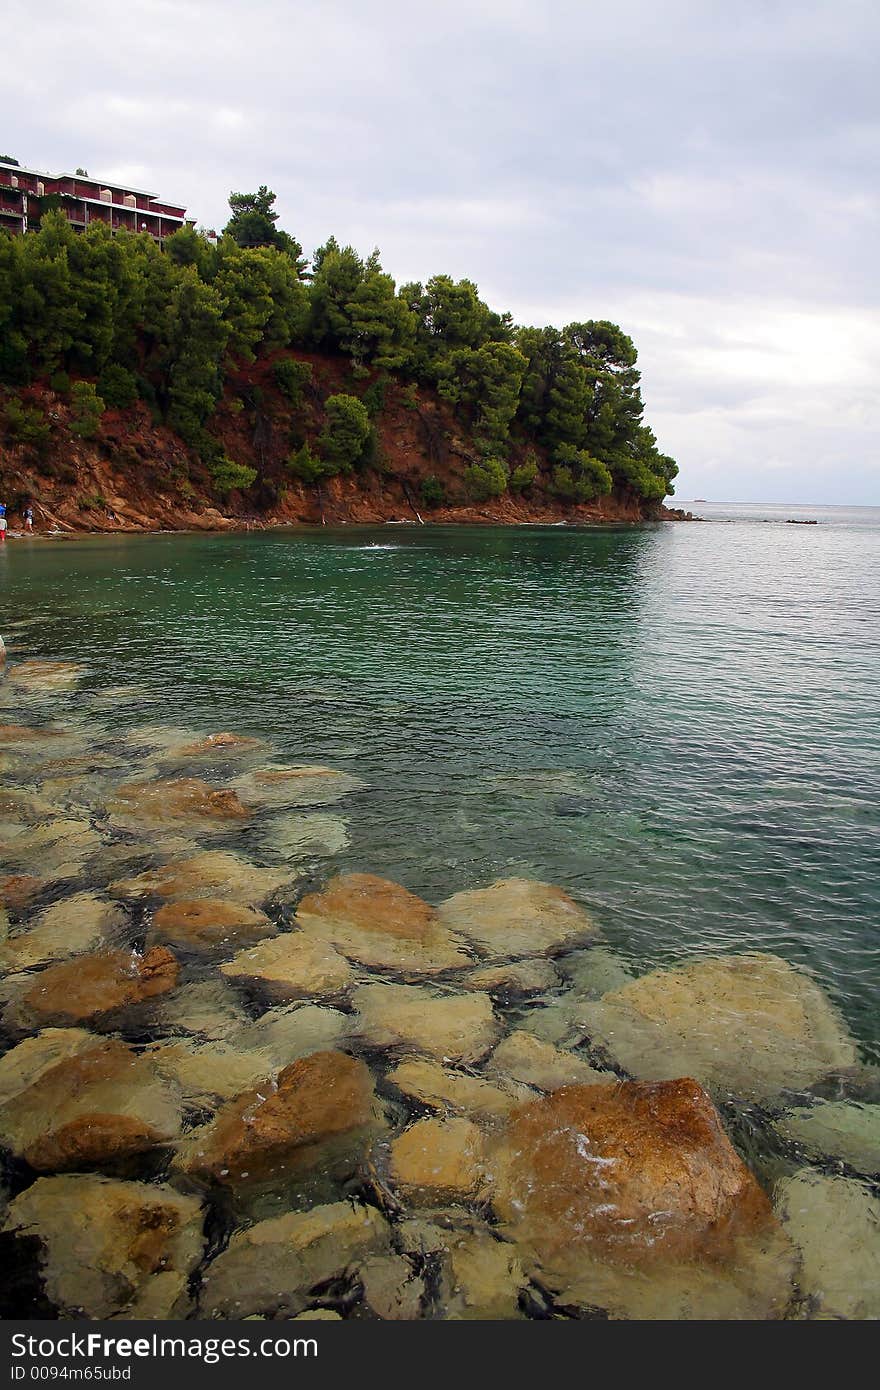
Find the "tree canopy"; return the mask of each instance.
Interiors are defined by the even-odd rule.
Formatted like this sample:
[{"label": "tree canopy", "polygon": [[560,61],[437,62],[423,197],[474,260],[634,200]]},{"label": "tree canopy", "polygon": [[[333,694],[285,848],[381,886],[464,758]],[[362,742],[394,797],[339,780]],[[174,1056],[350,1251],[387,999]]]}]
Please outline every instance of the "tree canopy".
[{"label": "tree canopy", "polygon": [[[621,486],[655,502],[671,492],[677,469],[645,422],[635,344],[620,327],[603,319],[571,323],[562,328],[518,326],[484,302],[475,283],[443,274],[397,287],[376,250],[365,256],[330,236],[306,264],[299,241],[278,226],[275,194],[263,184],[253,193],[231,193],[229,221],[219,241],[185,226],[159,246],[146,234],[116,233],[99,221],[77,234],[60,210],[44,211],[39,231],[18,238],[0,233],[0,383],[12,388],[65,373],[106,384],[108,406],[122,406],[138,394],[226,479],[236,476],[219,456],[209,427],[227,378],[260,357],[288,349],[332,354],[348,360],[353,394],[338,393],[324,402],[321,469],[300,438],[295,449],[297,476],[368,467],[375,443],[372,416],[381,405],[387,379],[437,391],[471,433],[476,453],[469,484],[473,495],[492,495],[510,479],[510,449],[527,445],[529,462],[513,470],[512,484],[518,491],[534,483],[541,453],[546,484],[559,495],[583,502]],[[279,358],[274,378],[294,408],[301,409],[310,369],[287,368]],[[91,405],[83,418],[99,418]]]}]

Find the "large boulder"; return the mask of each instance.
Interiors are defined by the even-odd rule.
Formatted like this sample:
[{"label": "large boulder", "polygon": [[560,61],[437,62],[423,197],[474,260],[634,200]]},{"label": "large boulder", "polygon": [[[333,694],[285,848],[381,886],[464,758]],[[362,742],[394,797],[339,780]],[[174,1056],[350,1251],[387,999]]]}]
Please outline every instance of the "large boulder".
[{"label": "large boulder", "polygon": [[311,1290],[352,1273],[367,1256],[389,1250],[390,1229],[385,1219],[375,1208],[338,1201],[301,1212],[287,1212],[234,1233],[227,1248],[209,1266],[203,1276],[199,1312],[206,1317],[243,1318],[256,1315],[297,1315],[309,1305]]},{"label": "large boulder", "polygon": [[425,1054],[440,1061],[475,1063],[489,1051],[499,1036],[500,1025],[494,1014],[490,996],[476,992],[467,994],[439,994],[418,985],[364,984],[353,991],[352,1000],[358,1012],[354,1025],[357,1035],[370,1046]]},{"label": "large boulder", "polygon": [[768,1198],[732,1147],[708,1095],[691,1079],[650,1084],[630,1082],[564,1087],[513,1112],[491,1155],[495,1184],[493,1203],[508,1232],[539,1267],[542,1280],[566,1302],[601,1307],[622,1315],[652,1317],[683,1316],[779,1316],[790,1300],[791,1251],[774,1220]]},{"label": "large boulder", "polygon": [[167,944],[195,951],[211,951],[220,948],[231,948],[254,943],[275,934],[277,928],[263,912],[241,904],[204,897],[192,899],[179,899],[165,904],[155,912],[147,937],[147,945]]},{"label": "large boulder", "polygon": [[352,960],[381,969],[398,971],[406,975],[432,974],[470,964],[470,959],[455,936],[440,924],[436,910],[399,885],[368,874],[344,874],[333,879],[323,891],[304,897],[297,910],[297,923],[308,933],[328,942]]},{"label": "large boulder", "polygon": [[5,1144],[34,1169],[44,1172],[95,1164],[146,1151],[179,1135],[181,1120],[180,1092],[161,1078],[150,1060],[117,1039],[99,1039],[80,1030],[47,1030],[46,1034],[26,1040],[4,1057],[2,1084],[6,1097],[0,1105],[0,1129]]},{"label": "large boulder", "polygon": [[84,955],[50,966],[39,973],[22,996],[19,1006],[20,1015],[39,1024],[76,1024],[89,1021],[99,1022],[125,1008],[162,994],[175,987],[178,971],[178,961],[165,947],[155,947],[143,955],[130,951],[114,950]]},{"label": "large boulder", "polygon": [[487,888],[458,893],[439,905],[440,922],[451,932],[466,938],[484,957],[506,961],[514,958],[560,954],[598,936],[598,929],[588,915],[571,897],[558,887],[532,880],[513,878],[497,881]]},{"label": "large boulder", "polygon": [[804,1170],[779,1182],[776,1195],[777,1209],[784,1226],[799,1249],[802,1261],[797,1281],[814,1317],[874,1320],[880,1319],[880,1202],[865,1182]]},{"label": "large boulder", "polygon": [[227,978],[259,986],[271,1000],[278,1002],[337,995],[353,982],[354,973],[347,959],[341,955],[327,942],[301,931],[282,934],[255,947],[243,950],[219,968]]},{"label": "large boulder", "polygon": [[298,1174],[326,1165],[331,1159],[359,1152],[379,1119],[370,1072],[364,1063],[338,1051],[315,1053],[286,1067],[274,1078],[223,1105],[212,1122],[191,1133],[181,1145],[178,1164],[184,1171],[212,1176],[225,1183],[236,1184],[247,1178],[258,1180]]},{"label": "large boulder", "polygon": [[654,971],[581,1008],[579,1016],[594,1042],[599,1042],[620,1065],[640,1079],[659,1080],[690,1074],[705,1085],[752,1099],[772,1099],[784,1088],[802,1089],[832,1071],[855,1064],[856,1047],[823,991],[811,978],[774,955],[750,953],[698,960],[675,968]]},{"label": "large boulder", "polygon": [[146,1295],[154,1280],[176,1273],[179,1287],[201,1259],[203,1245],[201,1208],[198,1199],[180,1194],[167,1186],[118,1181],[94,1174],[71,1174],[41,1178],[11,1203],[4,1230],[22,1237],[36,1237],[40,1245],[40,1262],[46,1295],[64,1317],[108,1318],[131,1307],[135,1300]]}]

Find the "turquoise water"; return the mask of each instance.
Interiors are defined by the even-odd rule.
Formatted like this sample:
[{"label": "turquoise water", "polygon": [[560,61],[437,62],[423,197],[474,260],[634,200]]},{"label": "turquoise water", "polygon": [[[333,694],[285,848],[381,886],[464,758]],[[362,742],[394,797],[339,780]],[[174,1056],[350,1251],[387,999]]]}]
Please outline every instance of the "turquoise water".
[{"label": "turquoise water", "polygon": [[[880,905],[880,509],[728,509],[723,524],[662,525],[628,529],[383,527],[222,535],[38,540],[9,544],[0,555],[1,631],[21,655],[76,659],[87,666],[87,679],[63,707],[88,713],[90,693],[106,686],[139,686],[142,694],[93,716],[112,731],[156,723],[266,735],[283,755],[354,771],[368,786],[337,809],[349,820],[350,848],[307,866],[317,880],[334,869],[357,868],[392,877],[432,901],[503,875],[520,874],[556,882],[592,907],[612,945],[642,967],[733,947],[767,949],[814,970],[870,1053],[877,1052],[878,909]],[[784,524],[800,515],[818,519],[816,527]]]}]

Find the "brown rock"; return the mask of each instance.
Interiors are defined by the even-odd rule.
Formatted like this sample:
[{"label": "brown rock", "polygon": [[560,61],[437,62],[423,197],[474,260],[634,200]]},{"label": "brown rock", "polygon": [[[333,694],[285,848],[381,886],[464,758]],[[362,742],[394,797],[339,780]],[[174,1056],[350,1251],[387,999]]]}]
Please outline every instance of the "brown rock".
[{"label": "brown rock", "polygon": [[[34,1058],[24,1059],[21,1089],[0,1107],[0,1121],[7,1146],[39,1172],[80,1167],[141,1152],[178,1135],[181,1121],[179,1092],[162,1081],[150,1061],[117,1039],[92,1039],[91,1047],[71,1029],[72,1039],[61,1037],[56,1045],[67,1044],[71,1051],[52,1065],[47,1051],[45,1067],[34,1066]],[[33,1079],[26,1085],[29,1070]]]},{"label": "brown rock", "polygon": [[554,1091],[564,1086],[608,1083],[612,1075],[594,1070],[587,1061],[571,1052],[560,1049],[524,1031],[517,1030],[508,1035],[493,1052],[486,1065],[486,1071],[493,1076],[504,1078],[545,1091]]},{"label": "brown rock", "polygon": [[27,874],[11,875],[0,876],[0,902],[13,911],[18,912],[26,908],[44,886],[44,880]]},{"label": "brown rock", "polygon": [[207,736],[201,740],[178,748],[175,753],[179,758],[196,757],[218,752],[225,755],[251,751],[262,746],[262,740],[229,732],[223,732]]},{"label": "brown rock", "polygon": [[194,821],[225,822],[247,820],[252,812],[240,802],[235,790],[219,789],[199,778],[181,777],[148,782],[130,783],[118,788],[115,796],[108,803],[108,809],[116,820],[122,824],[163,824]]},{"label": "brown rock", "polygon": [[303,930],[328,942],[351,959],[377,968],[398,970],[406,974],[429,974],[469,964],[470,959],[454,936],[441,925],[435,909],[399,885],[368,874],[346,874],[334,878],[323,891],[304,897],[297,910],[297,920]]},{"label": "brown rock", "polygon": [[415,1200],[440,1201],[477,1196],[485,1182],[485,1162],[483,1136],[477,1126],[465,1118],[454,1117],[447,1119],[428,1118],[418,1121],[397,1138],[391,1146],[390,1174],[393,1184]]},{"label": "brown rock", "polygon": [[451,1231],[444,1234],[441,1261],[440,1303],[444,1316],[451,1320],[512,1320],[522,1316],[518,1303],[520,1292],[528,1282],[517,1254],[516,1247],[498,1240],[487,1228],[470,1231]]},{"label": "brown rock", "polygon": [[92,893],[82,892],[54,903],[43,910],[37,917],[0,947],[0,968],[25,969],[93,950],[102,945],[113,930],[121,925],[124,919],[121,909]]},{"label": "brown rock", "polygon": [[558,887],[530,880],[514,878],[497,881],[485,889],[458,893],[441,904],[438,910],[441,922],[448,930],[466,938],[486,957],[508,961],[513,958],[561,953],[598,936],[598,929],[587,914],[571,897]]},{"label": "brown rock", "polygon": [[252,943],[274,934],[277,928],[263,913],[246,906],[209,898],[198,898],[190,900],[180,899],[165,905],[156,911],[147,939],[147,946],[165,943],[196,950],[209,950],[224,946],[236,946],[246,943]]},{"label": "brown rock", "polygon": [[39,727],[8,724],[0,724],[0,744],[4,744],[43,740],[53,737],[60,736],[61,731]]},{"label": "brown rock", "polygon": [[702,1088],[689,1078],[653,1084],[629,1082],[563,1088],[514,1112],[494,1153],[496,1184],[494,1203],[497,1212],[550,1263],[577,1251],[604,1259],[642,1263],[671,1258],[718,1259],[728,1254],[735,1239],[773,1226],[769,1200],[728,1140],[715,1108]]},{"label": "brown rock", "polygon": [[368,1069],[362,1062],[337,1051],[314,1053],[281,1070],[273,1084],[270,1080],[223,1106],[210,1124],[195,1132],[181,1151],[181,1165],[186,1172],[209,1173],[230,1184],[246,1177],[258,1178],[279,1172],[301,1172],[320,1164],[332,1141],[358,1142],[375,1121],[373,1082]]},{"label": "brown rock", "polygon": [[85,955],[49,967],[41,972],[22,998],[22,1009],[40,1023],[77,1023],[100,1018],[122,1008],[162,994],[173,988],[178,975],[178,963],[174,955],[164,947],[155,947],[143,956],[127,951],[114,951]]}]

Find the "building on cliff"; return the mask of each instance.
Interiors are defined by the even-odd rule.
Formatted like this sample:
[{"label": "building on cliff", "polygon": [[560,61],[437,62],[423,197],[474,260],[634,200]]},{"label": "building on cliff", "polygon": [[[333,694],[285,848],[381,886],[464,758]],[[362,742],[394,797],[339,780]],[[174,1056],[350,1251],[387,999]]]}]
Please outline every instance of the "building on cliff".
[{"label": "building on cliff", "polygon": [[92,222],[101,221],[115,231],[147,232],[159,243],[187,224],[186,207],[157,200],[157,195],[112,181],[94,179],[84,174],[49,174],[0,160],[0,229],[19,235],[37,228],[42,212],[58,207],[76,231],[84,231]]}]

